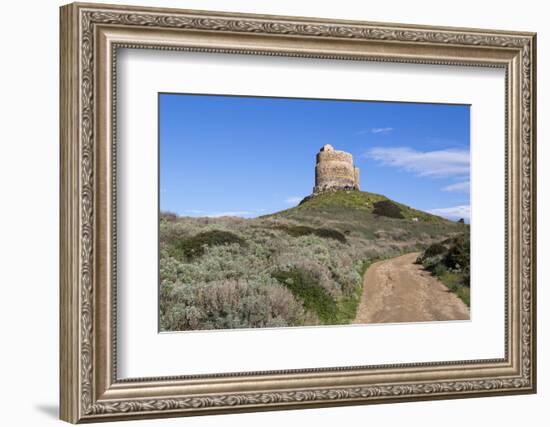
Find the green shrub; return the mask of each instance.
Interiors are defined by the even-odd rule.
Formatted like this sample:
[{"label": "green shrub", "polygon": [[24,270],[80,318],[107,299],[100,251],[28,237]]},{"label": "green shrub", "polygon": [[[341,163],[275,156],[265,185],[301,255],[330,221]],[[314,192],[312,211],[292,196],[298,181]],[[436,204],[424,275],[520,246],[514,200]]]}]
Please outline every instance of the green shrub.
[{"label": "green shrub", "polygon": [[469,307],[470,305],[470,289],[462,284],[463,279],[461,275],[456,273],[445,271],[444,273],[438,276],[440,279],[450,291],[454,293]]},{"label": "green shrub", "polygon": [[277,271],[273,273],[273,277],[290,290],[294,296],[298,298],[302,303],[305,310],[314,312],[324,324],[336,323],[337,313],[337,305],[335,301],[325,289],[319,285],[317,278],[310,272],[306,270],[298,268],[292,268],[286,271]]},{"label": "green shrub", "polygon": [[443,244],[437,243],[435,243],[431,245],[425,250],[424,255],[426,257],[431,257],[436,256],[442,254],[447,251],[447,249]]},{"label": "green shrub", "polygon": [[242,238],[235,234],[227,231],[219,230],[211,230],[209,231],[202,232],[186,239],[177,240],[173,245],[176,250],[177,251],[186,258],[190,259],[204,255],[206,245],[207,246],[220,246],[224,245],[237,244],[242,247],[246,245]]},{"label": "green shrub", "polygon": [[281,224],[274,227],[279,229],[294,237],[299,237],[308,235],[315,234],[315,228],[307,226],[299,225],[285,225]]},{"label": "green shrub", "polygon": [[451,269],[462,269],[470,266],[470,241],[469,237],[463,236],[457,238],[455,242],[449,249],[443,260],[446,266]]},{"label": "green shrub", "polygon": [[470,302],[470,242],[469,235],[464,234],[445,240],[440,243],[433,244],[427,248],[421,256],[417,259],[417,263],[421,263],[425,269],[429,271],[440,279],[450,290],[458,296],[469,306]]},{"label": "green shrub", "polygon": [[176,214],[172,212],[165,211],[160,213],[160,220],[171,221],[176,221],[178,218],[177,214]]},{"label": "green shrub", "polygon": [[362,285],[357,287],[358,290],[355,295],[344,297],[339,301],[338,308],[337,321],[334,323],[341,324],[350,324],[355,319],[357,312],[358,307],[360,303],[361,297]]},{"label": "green shrub", "polygon": [[297,237],[309,235],[315,235],[322,238],[328,238],[336,240],[342,243],[346,243],[347,241],[346,236],[342,233],[334,229],[322,228],[317,229],[312,227],[300,225],[277,225],[275,228],[279,229],[294,237]]},{"label": "green shrub", "polygon": [[442,264],[438,263],[436,264],[435,264],[431,270],[433,274],[439,277],[446,273],[447,271],[445,267]]},{"label": "green shrub", "polygon": [[373,214],[387,217],[403,219],[404,217],[399,206],[389,200],[384,200],[373,203],[374,210],[373,208]]},{"label": "green shrub", "polygon": [[304,324],[304,311],[301,305],[285,287],[279,285],[274,279],[251,281],[229,280],[214,281],[207,283],[181,284],[171,284],[166,281],[161,284],[160,322],[162,331],[220,329],[294,326]]},{"label": "green shrub", "polygon": [[342,243],[346,243],[347,241],[346,236],[342,233],[334,229],[320,228],[321,229],[316,229],[315,234],[320,237],[323,238],[330,238],[338,241]]},{"label": "green shrub", "polygon": [[[433,273],[435,269],[438,265],[441,265],[441,259],[440,255],[435,257],[420,257],[421,261],[420,263],[422,264],[425,269]],[[443,268],[445,269],[444,265]]]},{"label": "green shrub", "polygon": [[463,286],[470,287],[470,267],[468,264],[468,266],[463,268],[462,275],[462,282]]}]

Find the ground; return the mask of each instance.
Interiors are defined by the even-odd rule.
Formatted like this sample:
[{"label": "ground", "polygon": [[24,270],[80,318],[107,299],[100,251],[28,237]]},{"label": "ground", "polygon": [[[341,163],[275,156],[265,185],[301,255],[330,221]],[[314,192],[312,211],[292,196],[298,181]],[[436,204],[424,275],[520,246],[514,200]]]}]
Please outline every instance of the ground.
[{"label": "ground", "polygon": [[470,318],[469,309],[456,295],[450,292],[446,286],[415,262],[420,253],[415,252],[375,263],[369,267],[364,276],[363,292],[354,323],[385,323],[431,321],[452,320],[466,320]]},{"label": "ground", "polygon": [[[367,280],[362,294],[364,270],[376,260],[394,258],[407,253],[423,251],[432,245],[469,232],[469,226],[420,211],[391,200],[382,195],[358,191],[336,191],[305,198],[298,206],[258,218],[210,217],[195,218],[163,213],[160,219],[160,323],[162,331],[256,328],[349,324],[357,319],[362,324],[366,309],[371,306],[366,322],[437,320],[468,318],[467,309],[454,312],[445,288],[432,274],[411,262],[417,255],[409,255],[409,263],[383,264],[383,268],[375,264],[366,274],[367,279],[376,272],[376,281]],[[410,289],[397,291],[401,278]],[[390,270],[389,277],[381,274],[386,268]],[[390,310],[396,313],[395,318],[387,315]]]}]

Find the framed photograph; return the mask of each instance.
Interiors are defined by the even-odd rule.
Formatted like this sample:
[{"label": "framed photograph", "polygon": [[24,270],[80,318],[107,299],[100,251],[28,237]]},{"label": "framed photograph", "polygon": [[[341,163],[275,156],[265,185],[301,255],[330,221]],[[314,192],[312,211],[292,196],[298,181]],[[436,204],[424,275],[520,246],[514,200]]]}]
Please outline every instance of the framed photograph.
[{"label": "framed photograph", "polygon": [[536,392],[536,329],[535,34],[515,32],[88,4],[72,4],[61,7],[61,213],[60,354],[61,418],[72,423],[222,413],[530,393]]}]

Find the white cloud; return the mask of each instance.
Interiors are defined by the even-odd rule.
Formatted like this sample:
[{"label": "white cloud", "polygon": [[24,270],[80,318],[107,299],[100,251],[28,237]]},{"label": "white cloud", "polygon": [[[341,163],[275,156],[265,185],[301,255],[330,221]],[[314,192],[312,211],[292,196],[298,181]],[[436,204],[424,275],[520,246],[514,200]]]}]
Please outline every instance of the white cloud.
[{"label": "white cloud", "polygon": [[470,205],[461,205],[457,206],[444,208],[440,208],[428,210],[429,213],[440,216],[450,219],[455,220],[463,218],[469,223],[470,217]]},{"label": "white cloud", "polygon": [[441,190],[448,192],[460,192],[469,193],[470,189],[470,181],[462,181],[464,182],[460,182],[446,186]]},{"label": "white cloud", "polygon": [[380,128],[373,128],[371,129],[371,133],[375,134],[382,133],[388,133],[394,130],[393,129],[392,127],[382,127]]},{"label": "white cloud", "polygon": [[446,177],[451,176],[464,176],[469,175],[470,167],[470,155],[468,150],[449,149],[425,152],[417,151],[408,147],[396,147],[392,148],[378,147],[374,147],[364,154],[365,157],[373,159],[387,165],[400,168],[417,174],[421,176]]},{"label": "white cloud", "polygon": [[387,133],[391,132],[395,129],[391,127],[381,127],[377,128],[363,129],[355,133],[358,135],[362,135],[372,133],[372,134]]},{"label": "white cloud", "polygon": [[303,198],[302,196],[292,196],[285,199],[285,203],[292,204],[294,205],[299,203]]}]

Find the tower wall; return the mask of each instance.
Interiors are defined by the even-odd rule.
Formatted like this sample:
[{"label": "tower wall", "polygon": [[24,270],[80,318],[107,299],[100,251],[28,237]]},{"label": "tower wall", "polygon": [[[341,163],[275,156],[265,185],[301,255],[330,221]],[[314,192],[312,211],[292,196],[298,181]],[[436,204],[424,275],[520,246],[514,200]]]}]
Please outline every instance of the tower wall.
[{"label": "tower wall", "polygon": [[354,167],[354,186],[356,190],[360,190],[360,170],[358,167]]},{"label": "tower wall", "polygon": [[358,169],[353,166],[353,158],[351,154],[343,151],[335,150],[329,145],[325,145],[317,155],[316,159],[315,176],[315,182],[314,193],[317,193],[330,190],[349,189],[358,189]]}]

